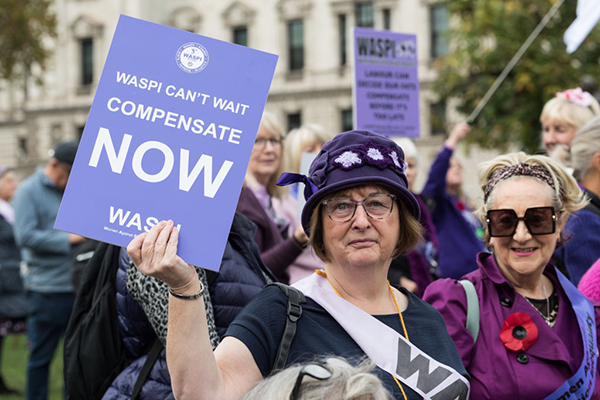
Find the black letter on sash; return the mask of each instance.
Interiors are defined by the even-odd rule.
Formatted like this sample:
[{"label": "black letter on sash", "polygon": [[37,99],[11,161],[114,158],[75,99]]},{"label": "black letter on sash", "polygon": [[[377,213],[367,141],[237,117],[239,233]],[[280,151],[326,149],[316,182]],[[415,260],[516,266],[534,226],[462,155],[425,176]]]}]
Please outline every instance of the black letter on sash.
[{"label": "black letter on sash", "polygon": [[452,399],[467,400],[468,386],[461,380],[457,380],[440,392],[430,398],[433,400],[441,400]]},{"label": "black letter on sash", "polygon": [[[429,360],[419,353],[411,362],[411,346],[399,337],[398,346],[398,351],[397,368],[396,373],[403,378],[406,379],[418,372],[417,388],[421,390],[425,393],[429,393],[433,389],[443,382],[447,377],[451,375],[451,372],[441,366],[439,366],[429,375],[430,364]],[[444,399],[449,398],[455,399],[453,397],[444,397]],[[462,392],[458,391],[457,395]],[[455,385],[453,385],[448,388],[449,389]],[[447,392],[444,389],[443,393]]]}]

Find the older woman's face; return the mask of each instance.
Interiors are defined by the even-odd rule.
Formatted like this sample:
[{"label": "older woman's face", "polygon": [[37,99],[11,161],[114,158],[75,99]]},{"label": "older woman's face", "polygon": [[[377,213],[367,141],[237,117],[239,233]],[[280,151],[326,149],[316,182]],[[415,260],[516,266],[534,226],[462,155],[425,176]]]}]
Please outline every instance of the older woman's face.
[{"label": "older woman's face", "polygon": [[257,133],[255,144],[252,151],[248,167],[249,172],[262,184],[265,185],[273,174],[277,171],[280,162],[282,149],[280,136],[268,130],[261,124]]},{"label": "older woman's face", "polygon": [[417,173],[417,162],[415,158],[413,157],[406,157],[405,161],[407,165],[405,172],[408,183],[408,189],[412,191],[413,186],[416,179]]},{"label": "older woman's face", "polygon": [[451,186],[452,185],[462,185],[463,179],[463,170],[462,165],[460,161],[453,157],[450,160],[449,167],[447,171],[446,180],[447,185]]},{"label": "older woman's face", "polygon": [[572,141],[575,136],[577,129],[572,125],[562,122],[563,123],[554,121],[552,122],[545,122],[542,124],[543,132],[542,140],[547,153],[550,154],[558,144],[562,144],[570,146]]},{"label": "older woman's face", "polygon": [[[392,212],[387,218],[380,220],[369,217],[362,206],[358,205],[353,217],[348,222],[336,222],[330,219],[325,208],[321,209],[321,217],[323,221],[323,239],[326,253],[330,262],[339,266],[369,267],[388,266],[399,240],[399,222],[398,205],[394,204]],[[362,201],[369,196],[378,193],[390,193],[381,187],[370,185],[359,187],[354,188],[342,196],[358,201]]]},{"label": "older woman's face", "polygon": [[[518,222],[517,229],[512,237],[492,237],[490,240],[497,263],[503,275],[513,282],[517,282],[522,278],[540,272],[550,260],[555,248],[562,226],[557,222],[555,233],[543,235],[531,235],[523,220]],[[499,184],[493,191],[493,203],[491,209],[511,209],[515,211],[518,217],[523,217],[528,208],[553,206],[552,197],[552,189],[546,184],[534,178],[524,178],[520,179],[510,179]]]}]

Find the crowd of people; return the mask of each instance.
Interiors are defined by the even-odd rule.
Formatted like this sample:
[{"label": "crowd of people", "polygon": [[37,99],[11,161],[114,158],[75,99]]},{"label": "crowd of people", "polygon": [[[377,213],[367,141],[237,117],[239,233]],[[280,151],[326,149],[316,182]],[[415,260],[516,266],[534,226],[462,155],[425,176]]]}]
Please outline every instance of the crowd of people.
[{"label": "crowd of people", "polygon": [[[265,112],[259,126],[219,273],[191,266],[177,254],[179,232],[172,221],[162,221],[132,240],[127,249],[101,246],[91,262],[98,266],[109,261],[114,265],[114,314],[127,363],[103,384],[99,399],[182,399],[357,400],[412,399],[600,399],[600,374],[597,367],[600,314],[600,105],[589,93],[570,88],[547,102],[540,117],[543,154],[507,153],[481,163],[479,169],[482,205],[465,196],[463,166],[455,151],[472,129],[467,123],[456,123],[434,160],[421,193],[416,193],[415,184],[420,158],[414,142],[405,138],[390,138],[368,131],[329,132],[317,124],[307,124],[286,134],[274,114]],[[0,341],[5,335],[26,332],[30,343],[25,398],[46,400],[50,363],[77,301],[74,272],[88,290],[94,282],[87,269],[73,271],[73,256],[87,239],[52,228],[77,150],[76,141],[56,144],[46,164],[18,186],[12,169],[0,166]],[[0,376],[0,394],[15,394]],[[67,388],[66,398],[76,398]],[[301,160],[312,160],[309,169]]]}]

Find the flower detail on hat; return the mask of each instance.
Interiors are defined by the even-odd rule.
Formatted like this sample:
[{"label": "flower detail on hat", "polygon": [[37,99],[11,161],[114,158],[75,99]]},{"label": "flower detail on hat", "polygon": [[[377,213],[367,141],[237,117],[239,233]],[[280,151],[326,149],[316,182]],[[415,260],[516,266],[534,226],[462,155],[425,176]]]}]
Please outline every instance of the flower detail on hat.
[{"label": "flower detail on hat", "polygon": [[333,160],[332,164],[345,170],[350,170],[365,165],[370,165],[375,166],[382,170],[388,168],[400,170],[402,172],[405,168],[404,163],[397,152],[374,142],[368,140],[365,144],[341,151]]},{"label": "flower detail on hat", "polygon": [[520,312],[516,312],[505,319],[500,335],[501,340],[506,348],[511,351],[524,351],[531,347],[536,341],[538,337],[538,329],[532,319],[528,314]]},{"label": "flower detail on hat", "polygon": [[383,160],[384,157],[383,156],[379,150],[375,148],[369,148],[366,154],[374,160]]},{"label": "flower detail on hat", "polygon": [[403,162],[402,164],[400,163],[398,155],[396,151],[393,151],[389,154],[393,161],[396,166],[402,170],[404,170],[406,167],[406,163]]},{"label": "flower detail on hat", "polygon": [[344,151],[343,153],[334,159],[334,163],[344,169],[352,169],[353,166],[362,164],[363,162],[359,154],[353,151]]}]

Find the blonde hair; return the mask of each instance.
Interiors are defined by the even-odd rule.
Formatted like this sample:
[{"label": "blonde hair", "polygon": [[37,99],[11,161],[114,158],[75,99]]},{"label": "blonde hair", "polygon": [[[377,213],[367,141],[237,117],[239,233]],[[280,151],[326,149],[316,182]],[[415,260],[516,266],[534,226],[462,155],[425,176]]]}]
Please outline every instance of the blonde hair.
[{"label": "blonde hair", "polygon": [[[273,113],[264,110],[260,124],[263,128],[279,137],[281,140],[281,153],[278,167],[272,176],[268,180],[266,187],[267,192],[273,197],[281,199],[286,195],[288,191],[287,187],[276,186],[276,183],[280,176],[284,171],[285,152],[283,130],[281,123]],[[248,169],[245,176],[247,184],[252,187],[256,187],[258,183],[256,179]]]},{"label": "blonde hair", "polygon": [[[304,376],[297,398],[299,400],[392,400],[391,396],[379,378],[373,374],[374,364],[371,360],[365,359],[356,366],[352,366],[345,359],[338,357],[330,357],[320,361],[313,362],[322,365],[332,373],[331,377],[322,381],[312,378],[308,375]],[[289,366],[262,381],[243,397],[243,400],[288,400],[301,370],[308,363]]]},{"label": "blonde hair", "polygon": [[[562,165],[549,157],[541,155],[528,155],[523,152],[519,152],[499,156],[489,161],[481,163],[478,171],[479,181],[482,191],[485,191],[488,182],[495,172],[505,167],[523,163],[544,168],[551,178],[554,184],[554,189],[547,185],[552,191],[552,203],[555,210],[559,217],[559,226],[564,226],[567,220],[572,213],[584,207],[587,203],[583,196],[583,193],[573,177],[569,175]],[[486,220],[486,216],[487,212],[494,203],[496,190],[500,183],[496,187],[492,188],[489,196],[483,205],[477,212],[480,219],[486,228],[484,240],[488,244],[490,238]],[[541,182],[543,181],[531,176],[521,175],[516,175],[506,179],[536,179]],[[561,239],[565,239],[561,232]]]},{"label": "blonde hair", "polygon": [[301,149],[306,143],[317,144],[324,144],[333,138],[336,135],[318,124],[308,123],[296,129],[291,130],[285,138],[286,159],[285,172],[298,172],[301,156]]},{"label": "blonde hair", "polygon": [[[424,229],[418,220],[409,212],[400,199],[396,198],[396,202],[398,206],[400,226],[400,233],[396,249],[392,255],[392,259],[398,257],[402,252],[415,246],[423,236]],[[315,253],[322,261],[326,262],[330,261],[325,248],[323,221],[321,210],[321,206],[323,202],[329,199],[343,196],[351,190],[363,187],[364,186],[355,186],[348,189],[344,189],[330,194],[324,197],[314,209],[309,223],[310,243]]]},{"label": "blonde hair", "polygon": [[543,124],[547,124],[555,122],[563,122],[573,126],[577,131],[586,123],[595,116],[600,114],[600,105],[596,99],[592,98],[592,102],[590,106],[584,107],[573,102],[567,99],[555,97],[550,100],[545,104],[540,117],[540,122]]},{"label": "blonde hair", "polygon": [[578,131],[572,143],[570,151],[570,164],[574,170],[573,175],[579,182],[586,176],[592,167],[593,156],[600,151],[600,117],[596,117],[591,120]]}]

